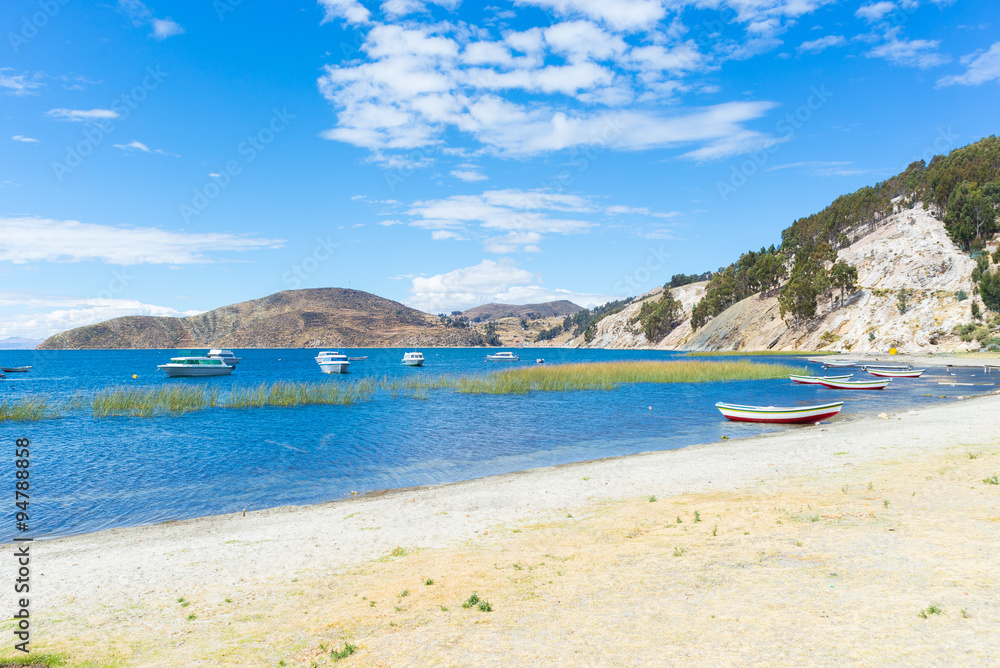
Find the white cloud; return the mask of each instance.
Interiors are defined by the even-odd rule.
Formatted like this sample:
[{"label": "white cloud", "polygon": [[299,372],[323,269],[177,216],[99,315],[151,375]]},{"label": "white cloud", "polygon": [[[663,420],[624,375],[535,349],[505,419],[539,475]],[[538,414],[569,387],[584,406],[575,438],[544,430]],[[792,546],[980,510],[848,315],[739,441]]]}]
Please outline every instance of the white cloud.
[{"label": "white cloud", "polygon": [[115,227],[68,220],[57,220],[33,217],[0,218],[0,261],[19,263],[35,261],[69,262],[84,261],[99,261],[123,265],[144,264],[181,264],[209,262],[208,253],[226,251],[242,251],[281,247],[281,240],[216,233],[185,233],[145,227]]},{"label": "white cloud", "polygon": [[847,41],[843,36],[837,35],[829,35],[818,39],[804,42],[798,48],[798,52],[819,53],[828,48],[844,45]]},{"label": "white cloud", "polygon": [[369,10],[357,0],[318,0],[319,4],[324,7],[325,13],[322,23],[329,22],[339,18],[344,20],[347,24],[362,24],[367,23],[370,19],[371,14]]},{"label": "white cloud", "polygon": [[486,252],[498,254],[507,254],[517,252],[540,252],[540,248],[537,244],[543,239],[540,233],[528,231],[530,232],[511,232],[505,235],[485,239],[484,248]]},{"label": "white cloud", "polygon": [[152,11],[140,0],[119,0],[119,9],[130,18],[134,26],[143,26],[147,25],[153,29],[149,36],[158,40],[162,40],[172,36],[184,33],[184,29],[177,23],[170,18],[159,19],[154,16]]},{"label": "white cloud", "polygon": [[153,31],[151,35],[158,40],[162,40],[185,32],[183,28],[177,23],[170,19],[157,19],[153,18],[152,23]]},{"label": "white cloud", "polygon": [[176,317],[195,315],[200,311],[189,311],[181,312],[171,308],[125,299],[107,299],[96,297],[58,297],[0,293],[0,306],[4,316],[0,318],[0,337],[17,336],[42,339],[62,331],[128,315],[142,315]]},{"label": "white cloud", "polygon": [[27,95],[36,94],[38,89],[43,85],[36,81],[28,79],[28,75],[24,74],[12,74],[13,69],[5,67],[0,69],[0,88],[7,89],[7,91],[14,95]]},{"label": "white cloud", "polygon": [[962,58],[962,62],[968,66],[965,73],[958,75],[951,75],[943,77],[936,82],[938,86],[962,85],[973,86],[991,81],[1000,80],[1000,42],[995,42],[987,51],[970,54]]},{"label": "white cloud", "polygon": [[855,16],[864,20],[870,23],[876,22],[894,10],[896,6],[893,2],[882,1],[863,6],[856,10]]},{"label": "white cloud", "polygon": [[[671,108],[663,103],[689,88],[678,78],[715,67],[694,40],[667,42],[660,32],[648,36],[657,43],[631,47],[619,32],[588,20],[572,20],[545,27],[505,33],[501,41],[479,31],[475,37],[451,24],[374,24],[361,47],[364,59],[327,66],[317,85],[336,111],[336,126],[323,132],[322,137],[370,149],[372,160],[390,168],[402,151],[432,147],[440,149],[451,136],[463,135],[481,144],[479,150],[507,157],[527,157],[597,143],[615,150],[642,150],[693,144],[709,145],[692,155],[727,155],[718,148],[748,145],[747,138],[755,134],[743,125],[758,118],[775,105],[769,102],[734,102],[703,108]],[[748,26],[756,34],[776,31],[781,16],[802,11],[789,2],[768,9],[776,15]],[[543,3],[545,7],[598,19],[603,16],[602,3]],[[723,57],[745,57],[748,49],[775,41],[772,36],[756,36],[743,45],[734,45]],[[635,7],[656,4],[640,2]],[[609,12],[621,10],[618,3]]]},{"label": "white cloud", "polygon": [[836,176],[851,176],[869,173],[876,170],[856,168],[849,166],[853,163],[845,161],[803,161],[799,162],[789,163],[774,166],[764,170],[768,172],[787,169],[792,169],[805,172],[813,176],[829,177]]},{"label": "white cloud", "polygon": [[583,306],[597,305],[612,300],[612,296],[571,292],[563,289],[551,289],[541,286],[539,277],[528,271],[518,268],[512,260],[504,258],[496,261],[484,260],[477,265],[427,277],[416,277],[412,278],[411,297],[405,302],[413,307],[432,313],[462,310],[490,302],[511,303],[535,303],[566,299]]},{"label": "white cloud", "polygon": [[450,171],[451,175],[460,180],[467,182],[475,182],[488,180],[488,177],[483,173],[478,165],[464,163],[457,166],[457,168]]},{"label": "white cloud", "polygon": [[607,0],[515,0],[516,5],[531,5],[550,9],[563,16],[584,16],[621,30],[635,30],[651,28],[665,16],[665,9],[662,3],[656,0],[616,0],[612,2]]},{"label": "white cloud", "polygon": [[132,141],[127,144],[114,144],[115,147],[124,150],[139,150],[147,153],[151,152],[149,148],[144,144],[140,142],[136,141]]},{"label": "white cloud", "polygon": [[118,113],[109,109],[97,109],[83,110],[60,108],[46,111],[46,116],[58,120],[78,122],[89,122],[114,119],[119,117]]},{"label": "white cloud", "polygon": [[927,69],[945,64],[951,60],[950,56],[937,52],[940,42],[936,40],[901,40],[894,37],[888,41],[874,48],[864,55],[870,58],[883,58],[896,65],[917,67],[921,69]]},{"label": "white cloud", "polygon": [[11,137],[12,140],[24,143],[40,143],[40,140],[33,138],[20,135],[15,135]]}]

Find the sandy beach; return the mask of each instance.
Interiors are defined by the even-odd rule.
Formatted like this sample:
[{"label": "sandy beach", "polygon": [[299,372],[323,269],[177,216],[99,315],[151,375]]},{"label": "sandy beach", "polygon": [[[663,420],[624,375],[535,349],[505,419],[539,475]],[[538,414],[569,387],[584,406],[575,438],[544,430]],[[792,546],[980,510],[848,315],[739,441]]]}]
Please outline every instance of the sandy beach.
[{"label": "sandy beach", "polygon": [[[32,649],[63,656],[66,665],[184,666],[622,665],[996,665],[1000,660],[1000,572],[1000,486],[988,481],[1000,472],[1000,395],[991,395],[883,417],[789,429],[776,434],[536,470],[429,488],[398,490],[308,507],[292,507],[108,531],[33,544]],[[14,656],[9,640],[0,651],[0,662]],[[13,608],[12,594],[5,588],[1,605]],[[481,602],[463,608],[474,592]]]}]

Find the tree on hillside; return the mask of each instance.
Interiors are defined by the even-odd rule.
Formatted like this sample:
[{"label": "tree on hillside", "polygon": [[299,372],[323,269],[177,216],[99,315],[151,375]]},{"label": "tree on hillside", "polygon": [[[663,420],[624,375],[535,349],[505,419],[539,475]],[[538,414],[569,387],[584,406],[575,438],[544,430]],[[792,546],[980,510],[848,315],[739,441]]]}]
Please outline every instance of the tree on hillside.
[{"label": "tree on hillside", "polygon": [[829,247],[824,248],[820,246],[812,250],[802,249],[797,254],[790,278],[782,288],[779,294],[779,312],[783,320],[793,322],[810,319],[816,314],[818,298],[822,295],[832,292],[830,276],[824,267],[824,263],[829,257]]},{"label": "tree on hillside", "polygon": [[829,272],[832,285],[840,290],[840,305],[843,306],[846,294],[853,294],[858,288],[857,283],[858,273],[857,268],[844,261],[837,261],[831,268]]},{"label": "tree on hillside", "polygon": [[664,290],[660,299],[656,301],[649,300],[642,303],[639,313],[630,323],[641,322],[646,339],[651,343],[659,342],[679,324],[682,311],[682,305],[672,294],[669,290]]},{"label": "tree on hillside", "polygon": [[982,240],[991,236],[997,231],[996,220],[996,212],[993,204],[974,183],[962,182],[952,192],[948,199],[947,212],[944,220],[946,229],[953,240],[964,250],[968,250],[973,246],[976,239]]},{"label": "tree on hillside", "polygon": [[981,276],[979,286],[979,292],[985,306],[989,309],[995,312],[1000,312],[1000,273],[986,272]]}]

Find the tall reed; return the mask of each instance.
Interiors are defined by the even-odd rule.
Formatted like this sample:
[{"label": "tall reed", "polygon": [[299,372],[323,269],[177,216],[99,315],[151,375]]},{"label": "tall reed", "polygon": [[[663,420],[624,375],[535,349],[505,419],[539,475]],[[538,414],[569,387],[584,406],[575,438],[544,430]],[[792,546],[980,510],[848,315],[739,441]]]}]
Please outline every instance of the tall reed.
[{"label": "tall reed", "polygon": [[54,411],[50,409],[48,399],[44,397],[30,397],[9,401],[5,400],[0,403],[0,422],[7,421],[36,421],[47,417],[51,417]]}]

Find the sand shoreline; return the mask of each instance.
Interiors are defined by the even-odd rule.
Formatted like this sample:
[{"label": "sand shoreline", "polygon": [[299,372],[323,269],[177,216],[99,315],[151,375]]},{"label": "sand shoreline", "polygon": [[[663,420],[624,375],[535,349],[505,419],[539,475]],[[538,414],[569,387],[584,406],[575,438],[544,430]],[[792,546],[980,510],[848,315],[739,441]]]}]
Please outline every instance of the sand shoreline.
[{"label": "sand shoreline", "polygon": [[[448,554],[472,541],[505,541],[524,527],[547,526],[561,518],[593,518],[625,501],[651,497],[666,500],[718,494],[778,494],[797,478],[824,480],[862,469],[966,447],[995,447],[1000,425],[1000,395],[987,395],[943,405],[891,414],[888,419],[861,419],[659,451],[568,464],[434,486],[389,490],[308,506],[286,506],[265,510],[110,530],[37,542],[33,547],[38,568],[35,618],[61,621],[39,626],[38,638],[73,640],[70,647],[86,647],[87,630],[100,620],[133,635],[137,625],[155,635],[162,608],[178,598],[219,598],[232,591],[271,590],[280,582],[338,577],[390,559],[390,554]],[[134,656],[137,664],[169,665],[171,660]],[[86,654],[104,651],[90,646]],[[558,540],[548,550],[558,552]]]}]

